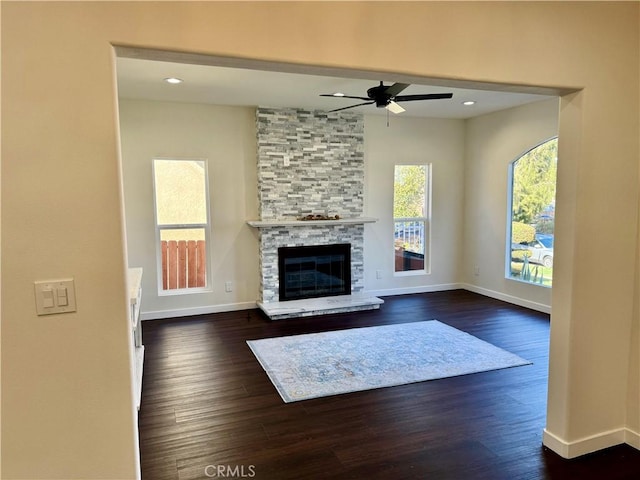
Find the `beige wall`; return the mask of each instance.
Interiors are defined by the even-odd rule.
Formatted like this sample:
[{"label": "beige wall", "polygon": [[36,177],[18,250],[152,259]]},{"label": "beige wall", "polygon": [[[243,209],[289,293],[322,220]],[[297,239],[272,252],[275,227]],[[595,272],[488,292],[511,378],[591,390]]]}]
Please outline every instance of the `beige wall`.
[{"label": "beige wall", "polygon": [[[640,450],[640,344],[640,268],[636,268],[636,277],[635,282],[636,290],[634,300],[634,308],[633,317],[635,320],[632,325],[632,329],[629,341],[630,345],[628,389],[627,394],[627,418],[626,422],[629,432],[625,441]],[[639,227],[635,262],[636,266],[640,266],[640,229]],[[639,210],[639,222],[640,220],[640,208]]]},{"label": "beige wall", "polygon": [[474,291],[535,308],[544,311],[549,311],[551,304],[551,289],[505,278],[505,262],[508,201],[508,172],[510,163],[537,145],[556,136],[558,132],[558,113],[559,103],[557,99],[551,99],[467,120],[465,159],[465,209],[464,234],[465,238],[464,259],[461,270],[461,281]]},{"label": "beige wall", "polygon": [[[258,295],[258,256],[257,233],[246,224],[246,220],[257,218],[255,109],[134,100],[120,100],[120,116],[128,259],[131,266],[144,267],[142,319],[204,313],[225,309],[253,308]],[[211,292],[188,295],[158,295],[157,266],[153,202],[152,158],[193,158],[206,159],[208,163],[210,206],[212,234],[210,241],[212,288]],[[232,292],[225,292],[226,281],[232,282]]]},{"label": "beige wall", "polygon": [[[164,2],[107,3],[3,2],[2,7],[2,469],[4,478],[136,478],[136,417],[132,397],[129,333],[126,316],[125,262],[112,43],[337,67],[394,72],[423,76],[527,85],[578,87],[584,91],[561,101],[557,237],[551,338],[549,400],[545,442],[568,457],[618,441],[622,430],[634,439],[630,391],[631,359],[637,359],[638,344],[629,345],[630,333],[640,319],[633,312],[637,266],[628,254],[637,250],[638,168],[639,5],[635,2],[403,3],[232,3]],[[50,318],[36,317],[33,299],[33,280],[75,276],[79,312]],[[605,258],[594,255],[603,249],[612,253]]]}]

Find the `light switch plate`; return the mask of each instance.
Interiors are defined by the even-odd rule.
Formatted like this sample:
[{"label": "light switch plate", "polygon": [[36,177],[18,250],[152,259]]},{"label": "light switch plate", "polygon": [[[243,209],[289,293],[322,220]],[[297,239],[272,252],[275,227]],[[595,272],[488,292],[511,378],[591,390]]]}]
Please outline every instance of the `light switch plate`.
[{"label": "light switch plate", "polygon": [[[44,315],[73,312],[76,311],[76,305],[74,279],[56,279],[58,280],[38,281],[34,282],[37,315]],[[65,292],[66,296],[59,293],[60,292]]]}]

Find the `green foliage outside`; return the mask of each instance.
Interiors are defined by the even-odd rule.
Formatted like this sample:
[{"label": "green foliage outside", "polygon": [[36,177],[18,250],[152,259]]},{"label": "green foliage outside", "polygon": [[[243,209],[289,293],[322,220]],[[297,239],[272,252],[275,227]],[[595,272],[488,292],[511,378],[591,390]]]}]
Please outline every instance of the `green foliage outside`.
[{"label": "green foliage outside", "polygon": [[521,222],[513,221],[512,224],[512,244],[526,244],[533,241],[535,237],[536,231],[535,227]]},{"label": "green foliage outside", "polygon": [[[527,245],[535,239],[536,228],[530,225],[520,222],[513,221],[511,232],[512,237],[511,256],[512,261],[522,262],[527,258],[531,256],[531,252],[523,246],[522,249],[517,249],[516,245]],[[512,266],[512,272],[514,270]]]},{"label": "green foliage outside", "polygon": [[[555,204],[557,165],[557,139],[553,139],[533,149],[524,155],[514,163],[513,168],[511,246],[511,276],[528,282],[551,286],[554,268],[530,263],[531,251],[525,247],[535,240],[535,235],[539,233],[554,234],[554,228],[553,215],[543,215],[547,209],[552,210]],[[523,245],[522,249],[518,248],[519,243]]]},{"label": "green foliage outside", "polygon": [[424,217],[425,196],[426,184],[426,165],[398,165],[395,167],[394,184],[394,218],[409,218]]},{"label": "green foliage outside", "polygon": [[523,250],[525,249],[521,250],[512,250],[511,255],[512,262],[513,261],[518,262],[522,262],[527,258],[531,256],[531,252],[528,250]]},{"label": "green foliage outside", "polygon": [[513,220],[527,224],[533,224],[541,212],[547,207],[555,203],[557,167],[557,139],[553,139],[533,149],[516,161],[513,170]]}]

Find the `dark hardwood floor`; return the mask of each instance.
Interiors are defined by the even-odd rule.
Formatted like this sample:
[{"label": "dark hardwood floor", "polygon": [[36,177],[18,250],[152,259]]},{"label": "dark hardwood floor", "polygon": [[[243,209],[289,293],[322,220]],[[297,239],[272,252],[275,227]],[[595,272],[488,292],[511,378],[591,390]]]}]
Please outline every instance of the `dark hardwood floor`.
[{"label": "dark hardwood floor", "polygon": [[[640,478],[640,452],[624,445],[568,461],[542,447],[547,385],[549,316],[465,291],[435,293],[388,297],[380,310],[271,322],[256,310],[176,319],[144,322],[145,363],[142,404],[139,417],[143,480],[227,478],[286,479],[520,479],[599,479],[616,480]],[[245,340],[430,319],[437,319],[532,361],[533,365],[285,404],[246,344]]]}]

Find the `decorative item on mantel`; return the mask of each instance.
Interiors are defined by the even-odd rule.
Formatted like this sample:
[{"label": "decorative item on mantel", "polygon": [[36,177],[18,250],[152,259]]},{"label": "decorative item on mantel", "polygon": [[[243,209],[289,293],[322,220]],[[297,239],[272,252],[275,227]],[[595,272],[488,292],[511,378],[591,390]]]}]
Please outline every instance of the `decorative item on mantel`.
[{"label": "decorative item on mantel", "polygon": [[340,216],[338,215],[332,216],[316,214],[310,214],[301,218],[300,220],[305,221],[310,221],[329,220],[339,220]]}]

